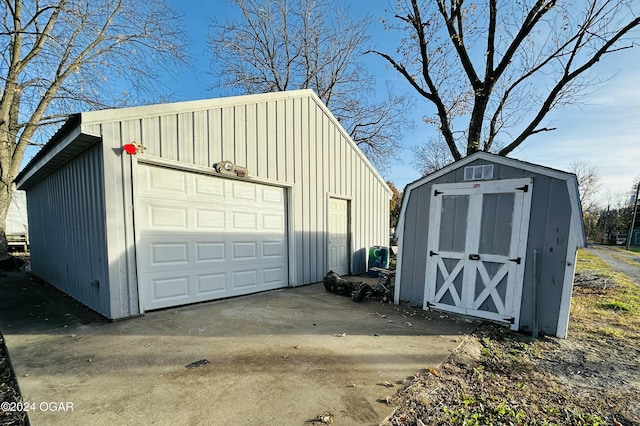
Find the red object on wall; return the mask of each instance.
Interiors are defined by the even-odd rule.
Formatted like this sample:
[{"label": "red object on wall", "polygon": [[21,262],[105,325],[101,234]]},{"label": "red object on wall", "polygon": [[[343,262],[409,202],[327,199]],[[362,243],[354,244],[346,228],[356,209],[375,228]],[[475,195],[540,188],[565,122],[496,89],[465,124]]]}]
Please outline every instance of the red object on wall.
[{"label": "red object on wall", "polygon": [[133,144],[126,144],[122,146],[124,150],[127,154],[133,155],[137,153],[137,147]]}]

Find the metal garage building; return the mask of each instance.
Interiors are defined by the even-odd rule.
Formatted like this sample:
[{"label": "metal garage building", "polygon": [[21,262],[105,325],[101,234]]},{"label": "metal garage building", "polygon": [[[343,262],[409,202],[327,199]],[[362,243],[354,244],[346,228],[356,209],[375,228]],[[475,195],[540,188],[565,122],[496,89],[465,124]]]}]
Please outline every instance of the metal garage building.
[{"label": "metal garage building", "polygon": [[[367,247],[388,244],[389,188],[319,98],[309,90],[265,94],[90,112],[74,115],[17,177],[18,186],[27,191],[33,273],[109,318],[130,317],[149,310],[322,281],[329,268],[341,274],[365,272]],[[123,147],[137,149],[137,154],[129,155]]]},{"label": "metal garage building", "polygon": [[567,331],[577,248],[586,245],[576,178],[573,174],[483,152],[478,152],[409,184],[404,192],[398,227],[399,250],[397,271],[396,302],[405,301],[420,305],[425,309],[436,309],[509,323],[513,329],[536,331],[565,338]]}]

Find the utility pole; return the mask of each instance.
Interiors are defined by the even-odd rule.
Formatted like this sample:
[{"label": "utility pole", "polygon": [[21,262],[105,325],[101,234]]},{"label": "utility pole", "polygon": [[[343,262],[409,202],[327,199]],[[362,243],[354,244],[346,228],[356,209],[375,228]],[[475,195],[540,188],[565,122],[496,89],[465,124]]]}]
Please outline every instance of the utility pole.
[{"label": "utility pole", "polygon": [[635,202],[631,221],[627,238],[626,245],[626,250],[630,250],[631,238],[632,238],[634,226],[638,208],[639,200],[638,201],[640,190],[640,181],[636,186]]}]

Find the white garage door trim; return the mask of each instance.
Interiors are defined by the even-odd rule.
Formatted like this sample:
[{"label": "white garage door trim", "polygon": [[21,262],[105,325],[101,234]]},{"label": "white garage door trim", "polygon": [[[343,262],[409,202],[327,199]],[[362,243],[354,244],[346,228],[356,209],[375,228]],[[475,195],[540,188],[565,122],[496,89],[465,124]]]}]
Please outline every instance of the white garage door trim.
[{"label": "white garage door trim", "polygon": [[275,186],[260,182],[220,177],[209,171],[203,173],[191,167],[187,168],[144,161],[137,163],[134,172],[138,288],[141,311],[156,309],[229,297],[285,287],[289,284],[288,265],[288,223],[287,219],[288,193],[286,186]]}]

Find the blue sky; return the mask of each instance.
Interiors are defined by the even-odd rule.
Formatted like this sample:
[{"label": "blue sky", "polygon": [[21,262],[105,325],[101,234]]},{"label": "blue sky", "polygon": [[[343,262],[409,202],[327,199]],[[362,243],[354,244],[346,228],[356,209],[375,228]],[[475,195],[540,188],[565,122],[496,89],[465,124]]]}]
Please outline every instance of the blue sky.
[{"label": "blue sky", "polygon": [[[601,180],[600,201],[605,204],[609,201],[614,204],[622,200],[640,174],[640,44],[635,47],[613,55],[592,68],[596,75],[609,81],[599,86],[580,106],[573,106],[552,112],[548,117],[556,131],[534,135],[512,153],[511,157],[567,171],[573,161],[584,161],[595,166]],[[215,83],[215,77],[208,72],[211,66],[206,44],[207,28],[214,18],[222,22],[226,16],[238,16],[228,0],[204,1],[168,0],[174,9],[184,16],[194,62],[192,69],[179,77],[167,77],[166,82],[175,92],[172,100],[177,101],[201,99],[226,95],[225,89],[209,90]],[[415,100],[414,109],[410,114],[415,124],[414,130],[403,137],[401,141],[403,148],[385,176],[401,189],[408,183],[420,177],[413,164],[412,147],[436,135],[436,129],[422,122],[422,116],[433,107],[419,99],[413,90],[395,71],[388,69],[381,58],[372,56],[365,59],[379,86],[383,88],[386,81],[390,81],[397,92],[410,94]],[[374,17],[370,32],[374,48],[393,52],[395,38],[383,29],[377,18],[381,16],[390,16],[385,11],[394,0],[372,0],[367,2],[353,0],[349,1],[354,14],[362,15],[368,13]]]}]

